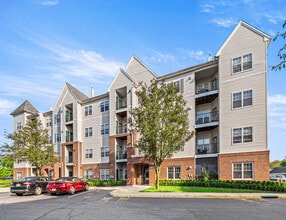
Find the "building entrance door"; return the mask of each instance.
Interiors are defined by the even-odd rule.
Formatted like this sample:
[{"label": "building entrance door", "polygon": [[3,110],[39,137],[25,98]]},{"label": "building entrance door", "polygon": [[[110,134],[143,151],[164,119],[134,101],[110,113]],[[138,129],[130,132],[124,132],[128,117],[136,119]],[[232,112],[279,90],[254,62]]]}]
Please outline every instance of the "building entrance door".
[{"label": "building entrance door", "polygon": [[142,166],[142,184],[149,184],[149,166]]}]

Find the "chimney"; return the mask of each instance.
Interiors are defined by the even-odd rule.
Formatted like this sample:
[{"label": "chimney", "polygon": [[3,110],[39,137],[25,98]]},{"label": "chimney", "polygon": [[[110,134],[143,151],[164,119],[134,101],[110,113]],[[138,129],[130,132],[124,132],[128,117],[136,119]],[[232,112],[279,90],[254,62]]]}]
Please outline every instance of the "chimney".
[{"label": "chimney", "polygon": [[90,94],[91,98],[94,97],[94,88],[92,86],[91,89]]},{"label": "chimney", "polygon": [[208,61],[212,61],[212,55],[210,53],[208,56]]}]

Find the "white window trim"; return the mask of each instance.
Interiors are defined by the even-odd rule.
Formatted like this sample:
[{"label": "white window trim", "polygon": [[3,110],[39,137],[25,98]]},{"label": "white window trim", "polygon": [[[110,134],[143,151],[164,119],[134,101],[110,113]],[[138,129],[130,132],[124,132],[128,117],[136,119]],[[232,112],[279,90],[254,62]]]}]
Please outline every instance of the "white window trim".
[{"label": "white window trim", "polygon": [[[244,108],[249,108],[253,106],[254,104],[254,93],[252,88],[249,89],[243,90],[242,90],[231,93],[231,102],[232,110],[236,110]],[[243,105],[244,95],[242,94],[247,91],[252,91],[252,104],[250,105],[245,106]],[[241,107],[234,108],[233,106],[234,98],[233,100],[233,95],[237,93],[241,93]]]},{"label": "white window trim", "polygon": [[[242,127],[238,127],[232,128],[231,133],[231,139],[232,145],[248,144],[253,143],[254,141],[254,127],[252,126],[244,126]],[[244,128],[248,128],[251,127],[252,129],[252,141],[250,142],[244,142]],[[234,143],[233,141],[234,129],[241,129],[241,142],[239,143]]]},{"label": "white window trim", "polygon": [[[254,178],[254,162],[233,162],[232,165],[232,180],[253,180]],[[252,164],[252,178],[244,178],[244,164],[248,164],[248,163]],[[242,168],[241,175],[242,173],[242,178],[234,178],[234,164],[242,164]]]},{"label": "white window trim", "polygon": [[[231,58],[231,71],[232,75],[235,75],[243,73],[249,71],[253,69],[253,53],[249,53],[245,54]],[[244,70],[243,67],[244,62],[243,61],[243,57],[247,55],[248,55],[251,54],[251,61],[252,63],[251,68]],[[241,64],[240,62],[241,68],[241,70],[237,72],[233,72],[233,67],[234,63],[233,60],[237,58],[240,58],[241,60]]]}]

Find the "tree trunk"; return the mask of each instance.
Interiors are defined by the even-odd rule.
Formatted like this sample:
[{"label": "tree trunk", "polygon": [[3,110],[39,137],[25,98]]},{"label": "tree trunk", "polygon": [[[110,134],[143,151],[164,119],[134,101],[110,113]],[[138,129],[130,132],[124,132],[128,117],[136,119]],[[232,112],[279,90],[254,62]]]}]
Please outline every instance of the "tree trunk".
[{"label": "tree trunk", "polygon": [[155,182],[156,190],[160,189],[159,188],[159,182],[160,170],[160,166],[155,166]]},{"label": "tree trunk", "polygon": [[37,167],[36,170],[36,176],[40,176],[41,174],[41,168]]}]

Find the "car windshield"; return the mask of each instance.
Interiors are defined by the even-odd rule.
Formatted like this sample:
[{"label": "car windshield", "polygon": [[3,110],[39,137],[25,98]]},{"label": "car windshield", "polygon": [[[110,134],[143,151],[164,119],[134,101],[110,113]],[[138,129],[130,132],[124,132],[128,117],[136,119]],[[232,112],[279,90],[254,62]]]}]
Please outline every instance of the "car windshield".
[{"label": "car windshield", "polygon": [[63,177],[56,179],[56,181],[71,181],[74,179],[71,177]]}]

